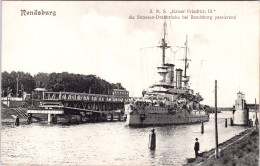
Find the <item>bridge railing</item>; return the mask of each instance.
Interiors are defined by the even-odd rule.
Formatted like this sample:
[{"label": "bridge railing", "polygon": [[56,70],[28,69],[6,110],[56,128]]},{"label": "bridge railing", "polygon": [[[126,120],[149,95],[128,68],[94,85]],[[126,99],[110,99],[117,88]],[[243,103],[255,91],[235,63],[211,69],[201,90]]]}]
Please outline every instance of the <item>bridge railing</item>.
[{"label": "bridge railing", "polygon": [[84,93],[66,92],[44,92],[43,95],[43,100],[63,100],[80,101],[86,101],[103,102],[129,102],[129,97],[115,96],[111,95],[93,94]]}]

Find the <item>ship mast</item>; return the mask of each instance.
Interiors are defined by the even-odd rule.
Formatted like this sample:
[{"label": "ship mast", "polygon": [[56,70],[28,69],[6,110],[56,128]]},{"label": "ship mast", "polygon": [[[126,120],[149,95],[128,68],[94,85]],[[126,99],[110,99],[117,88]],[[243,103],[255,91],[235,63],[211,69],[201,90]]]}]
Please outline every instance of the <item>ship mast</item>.
[{"label": "ship mast", "polygon": [[161,44],[163,45],[159,46],[162,48],[162,65],[166,64],[165,63],[165,50],[167,47],[168,49],[167,44],[165,41],[166,34],[166,30],[167,26],[166,21],[164,21],[163,30],[163,34],[162,43]]},{"label": "ship mast", "polygon": [[187,62],[188,61],[187,57],[187,53],[188,45],[187,47],[188,43],[188,35],[186,35],[185,49],[185,57],[184,62],[185,60],[185,65],[184,70],[185,68],[184,74],[184,78],[186,78],[186,74]]}]

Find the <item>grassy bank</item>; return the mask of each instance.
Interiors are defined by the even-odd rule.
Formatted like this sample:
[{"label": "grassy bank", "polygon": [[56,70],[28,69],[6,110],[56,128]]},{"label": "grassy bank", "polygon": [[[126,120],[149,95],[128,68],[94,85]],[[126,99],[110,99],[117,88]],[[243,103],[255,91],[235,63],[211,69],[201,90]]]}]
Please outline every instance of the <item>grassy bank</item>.
[{"label": "grassy bank", "polygon": [[249,129],[225,142],[221,144],[220,145],[220,149],[222,149],[220,152],[220,157],[216,160],[214,155],[215,149],[205,152],[204,152],[200,155],[202,156],[195,159],[188,159],[188,164],[187,162],[186,166],[191,165],[198,165],[202,166],[215,165],[220,165],[241,166],[245,166],[243,165],[252,166],[258,166],[259,158],[259,130],[251,129]]}]

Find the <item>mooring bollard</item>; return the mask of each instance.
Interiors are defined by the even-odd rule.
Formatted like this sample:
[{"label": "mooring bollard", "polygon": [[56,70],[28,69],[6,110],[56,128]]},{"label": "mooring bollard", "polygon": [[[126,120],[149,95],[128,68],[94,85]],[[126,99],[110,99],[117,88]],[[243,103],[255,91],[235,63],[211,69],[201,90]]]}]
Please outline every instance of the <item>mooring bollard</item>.
[{"label": "mooring bollard", "polygon": [[150,139],[150,143],[149,141],[150,145],[150,150],[155,150],[156,146],[156,134],[154,133],[154,129],[152,129],[152,135],[151,133],[149,137]]},{"label": "mooring bollard", "polygon": [[234,119],[230,118],[230,123],[232,127],[233,125],[233,120]]},{"label": "mooring bollard", "polygon": [[19,126],[19,118],[20,117],[16,116],[15,121],[15,126]]},{"label": "mooring bollard", "polygon": [[227,117],[225,120],[225,126],[227,129]]},{"label": "mooring bollard", "polygon": [[201,132],[203,135],[204,131],[204,122],[201,122]]}]

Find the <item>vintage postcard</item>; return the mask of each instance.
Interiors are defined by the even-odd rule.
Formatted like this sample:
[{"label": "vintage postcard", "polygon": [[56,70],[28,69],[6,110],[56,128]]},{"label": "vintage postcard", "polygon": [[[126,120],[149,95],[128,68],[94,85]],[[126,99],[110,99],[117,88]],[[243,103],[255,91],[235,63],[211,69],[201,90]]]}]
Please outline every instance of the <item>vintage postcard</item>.
[{"label": "vintage postcard", "polygon": [[259,165],[259,131],[258,127],[259,107],[259,1],[216,1],[210,2],[198,1],[2,1],[1,100],[1,165],[74,165],[184,165]]}]

